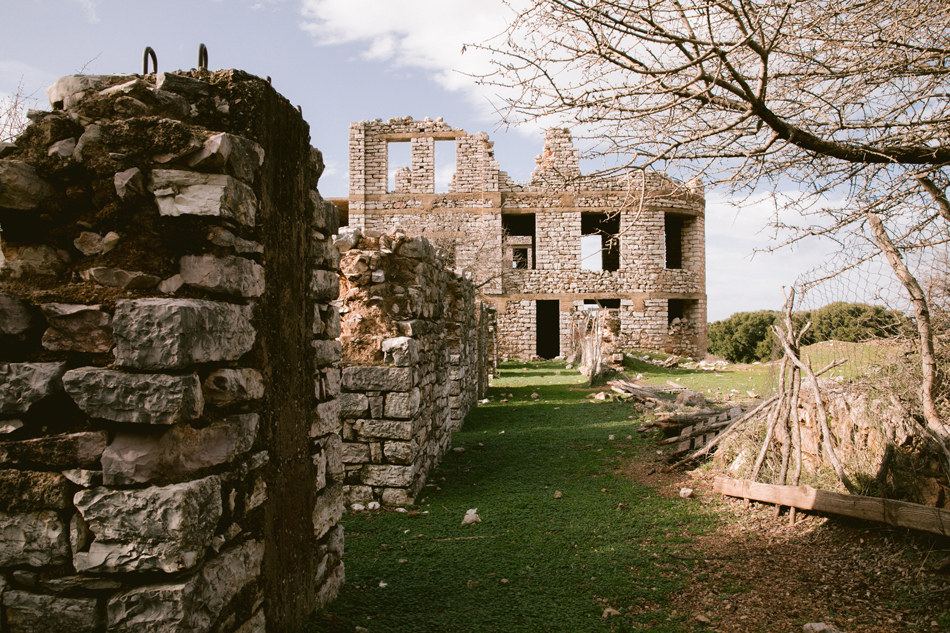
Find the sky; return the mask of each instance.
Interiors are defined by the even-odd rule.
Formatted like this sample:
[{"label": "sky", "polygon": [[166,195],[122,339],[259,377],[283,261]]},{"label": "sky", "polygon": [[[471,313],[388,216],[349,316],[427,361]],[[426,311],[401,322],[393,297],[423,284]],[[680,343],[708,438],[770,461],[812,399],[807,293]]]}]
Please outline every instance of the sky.
[{"label": "sky", "polygon": [[[195,68],[200,43],[207,45],[210,69],[235,68],[272,79],[273,86],[301,110],[311,129],[311,144],[321,150],[327,167],[319,183],[323,197],[347,196],[347,139],[349,122],[407,116],[438,118],[471,134],[484,130],[494,142],[496,159],[515,181],[527,181],[544,143],[540,126],[502,127],[497,109],[498,97],[470,76],[487,70],[487,57],[468,45],[482,43],[502,32],[512,14],[501,0],[187,0],[1,0],[5,30],[0,42],[0,99],[20,92],[36,100],[31,107],[49,109],[44,89],[61,76],[73,74],[141,73],[144,47],[150,46],[157,52],[159,71]],[[707,189],[706,224],[708,319],[715,322],[739,311],[782,308],[782,286],[792,286],[799,275],[821,264],[835,248],[817,241],[774,253],[752,253],[771,244],[767,223],[775,207],[766,196],[755,198],[739,210],[723,192]],[[442,179],[447,178],[452,167],[442,166]]]}]

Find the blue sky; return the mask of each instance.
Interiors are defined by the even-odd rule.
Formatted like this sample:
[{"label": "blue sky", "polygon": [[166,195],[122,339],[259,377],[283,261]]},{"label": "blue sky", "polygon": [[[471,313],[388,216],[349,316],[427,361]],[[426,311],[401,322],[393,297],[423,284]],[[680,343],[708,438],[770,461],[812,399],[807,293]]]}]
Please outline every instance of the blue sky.
[{"label": "blue sky", "polygon": [[[443,118],[447,123],[473,133],[485,130],[495,143],[495,157],[516,181],[527,180],[543,143],[540,127],[501,128],[489,93],[464,73],[485,69],[485,58],[469,48],[462,55],[462,45],[480,42],[502,31],[509,13],[500,0],[155,0],[148,2],[121,0],[5,0],[3,9],[4,35],[0,40],[0,98],[14,94],[22,81],[23,91],[37,99],[33,107],[49,109],[43,89],[62,75],[77,74],[141,73],[143,48],[150,45],[158,54],[159,71],[194,68],[200,42],[209,48],[209,68],[238,68],[260,76],[271,76],[274,87],[301,109],[311,128],[311,143],[323,152],[327,167],[319,188],[326,198],[347,195],[347,128],[350,121],[401,116]],[[799,274],[820,264],[833,248],[817,243],[751,258],[753,250],[769,244],[766,224],[773,207],[766,198],[739,211],[722,194],[707,189],[707,288],[710,321],[722,319],[737,311],[781,308],[783,285],[792,285]]]}]

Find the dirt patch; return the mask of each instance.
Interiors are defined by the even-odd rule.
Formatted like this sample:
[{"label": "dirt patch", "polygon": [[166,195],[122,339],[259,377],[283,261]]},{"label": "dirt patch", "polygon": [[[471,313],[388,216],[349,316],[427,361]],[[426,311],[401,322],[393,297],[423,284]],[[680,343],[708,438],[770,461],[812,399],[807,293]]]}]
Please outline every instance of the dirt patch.
[{"label": "dirt patch", "polygon": [[676,497],[683,486],[694,489],[696,497],[683,503],[703,503],[721,515],[719,527],[675,553],[687,560],[700,560],[690,586],[673,596],[673,607],[679,614],[688,616],[696,631],[740,631],[799,632],[807,622],[826,622],[845,632],[950,631],[950,575],[938,567],[950,554],[950,539],[875,523],[801,514],[792,526],[786,513],[776,518],[774,506],[754,503],[746,509],[742,501],[712,493],[713,471],[663,474],[664,463],[655,456],[623,466],[628,477],[656,489],[661,496]]}]

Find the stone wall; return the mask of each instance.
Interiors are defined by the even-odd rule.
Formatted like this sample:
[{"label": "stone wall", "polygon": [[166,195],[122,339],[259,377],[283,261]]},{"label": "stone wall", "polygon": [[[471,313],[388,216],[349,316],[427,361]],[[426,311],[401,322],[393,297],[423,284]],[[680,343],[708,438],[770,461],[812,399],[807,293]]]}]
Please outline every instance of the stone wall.
[{"label": "stone wall", "polygon": [[346,230],[336,241],[341,253],[341,321],[344,365],[340,398],[343,422],[343,459],[346,475],[344,493],[347,503],[363,503],[374,500],[391,505],[412,504],[432,468],[438,464],[451,444],[451,431],[459,429],[467,413],[484,392],[492,363],[487,358],[490,311],[479,306],[472,282],[445,269],[443,261],[425,237],[407,238],[404,234],[384,235],[374,231]]},{"label": "stone wall", "polygon": [[65,77],[48,90],[55,111],[31,115],[33,123],[14,145],[0,148],[0,221],[3,239],[0,276],[0,542],[0,630],[5,632],[274,631],[293,630],[336,594],[343,581],[341,512],[343,493],[339,407],[340,366],[339,315],[330,303],[338,297],[338,254],[329,237],[336,232],[336,215],[315,189],[323,165],[300,113],[264,81],[235,70],[176,74]]},{"label": "stone wall", "polygon": [[[610,299],[626,306],[620,313],[624,344],[656,348],[698,358],[706,353],[704,192],[698,183],[679,183],[659,173],[631,171],[618,177],[583,175],[580,170],[578,152],[567,129],[549,129],[529,182],[514,184],[495,159],[493,145],[484,132],[471,135],[440,120],[403,118],[358,122],[350,125],[350,195],[345,202],[351,226],[384,232],[402,231],[409,235],[425,235],[443,251],[455,271],[471,273],[485,300],[496,306],[505,355],[527,359],[537,353],[538,331],[533,303],[540,300],[558,300],[561,309],[560,331],[547,330],[541,337],[558,336],[564,354],[570,341],[570,314],[575,301]],[[584,218],[593,215],[617,219],[615,239],[619,244],[619,267],[615,270],[584,270],[581,254]],[[456,141],[456,171],[448,193],[435,193],[431,187],[432,145],[437,141]],[[387,191],[388,143],[411,142],[411,166],[398,166],[395,191]],[[533,235],[506,235],[503,227],[533,225]],[[528,251],[528,268],[513,267],[515,248]],[[687,303],[682,317],[669,318],[669,300]],[[679,252],[679,259],[667,252],[668,240]],[[675,227],[676,234],[667,235],[668,223]]]}]

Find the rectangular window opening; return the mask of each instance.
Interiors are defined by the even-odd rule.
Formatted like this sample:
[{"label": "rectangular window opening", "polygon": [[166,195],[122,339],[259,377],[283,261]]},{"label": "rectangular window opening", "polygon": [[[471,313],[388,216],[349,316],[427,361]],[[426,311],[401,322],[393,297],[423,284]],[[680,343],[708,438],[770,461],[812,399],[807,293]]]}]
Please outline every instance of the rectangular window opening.
[{"label": "rectangular window opening", "polygon": [[683,261],[682,257],[683,251],[683,237],[685,221],[685,217],[672,214],[665,214],[666,269],[679,269],[683,268]]},{"label": "rectangular window opening", "polygon": [[668,325],[672,325],[673,321],[677,319],[681,319],[684,317],[685,309],[685,300],[681,299],[668,299]]},{"label": "rectangular window opening", "polygon": [[387,192],[392,193],[409,193],[409,183],[411,159],[411,150],[409,142],[404,142],[392,141],[387,143],[388,168],[387,171]]},{"label": "rectangular window opening", "polygon": [[456,170],[456,142],[454,141],[436,141],[434,149],[434,172],[435,178],[434,189],[435,193],[445,193],[449,192],[451,183],[453,182]]},{"label": "rectangular window opening", "polygon": [[582,213],[581,218],[581,244],[582,258],[581,269],[589,270],[617,271],[620,267],[620,243],[619,239],[620,225],[620,213]]},{"label": "rectangular window opening", "polygon": [[511,262],[511,268],[518,269],[535,269],[536,262],[535,225],[535,214],[502,214],[502,229],[505,242],[505,251]]},{"label": "rectangular window opening", "polygon": [[513,255],[512,268],[519,269],[528,269],[529,253],[529,248],[513,248]]}]

